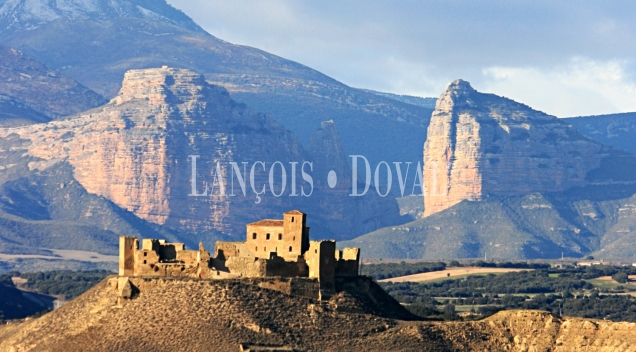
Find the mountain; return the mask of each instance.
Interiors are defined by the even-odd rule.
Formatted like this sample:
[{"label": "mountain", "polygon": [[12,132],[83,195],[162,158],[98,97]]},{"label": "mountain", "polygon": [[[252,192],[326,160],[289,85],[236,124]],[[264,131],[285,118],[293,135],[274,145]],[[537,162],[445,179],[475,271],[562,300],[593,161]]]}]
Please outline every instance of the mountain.
[{"label": "mountain", "polygon": [[106,20],[114,18],[136,18],[162,22],[181,27],[192,31],[204,33],[204,31],[182,12],[168,5],[165,0],[135,0],[113,1],[106,0],[58,1],[18,0],[1,0],[0,5],[0,27],[10,31],[34,30],[53,21],[96,20]]},{"label": "mountain", "polygon": [[625,113],[591,116],[574,117],[563,119],[563,121],[572,125],[582,134],[587,137],[605,145],[611,146],[615,149],[632,153],[636,153],[636,142],[633,137],[636,130],[636,111],[629,113]]},{"label": "mountain", "polygon": [[[636,197],[636,156],[604,146],[582,135],[566,122],[505,98],[477,92],[465,81],[458,80],[449,84],[438,100],[428,128],[428,138],[424,146],[424,217],[403,225],[383,228],[340,245],[360,247],[367,258],[420,258],[429,259],[482,257],[486,253],[488,257],[506,259],[576,257],[592,254],[605,258],[631,258],[636,252],[628,243],[635,237],[636,214],[632,211]],[[420,212],[410,198],[400,199],[401,213],[416,216]]]},{"label": "mountain", "polygon": [[487,257],[497,259],[515,259],[560,258],[562,254],[567,257],[576,258],[591,255],[606,259],[622,259],[631,258],[635,251],[632,245],[626,245],[636,237],[636,212],[636,186],[627,187],[611,186],[601,186],[583,190],[579,189],[557,193],[531,193],[521,196],[489,196],[479,201],[463,201],[452,207],[429,216],[406,224],[384,228],[338,245],[345,246],[359,246],[367,258],[406,258],[439,259]]},{"label": "mountain", "polygon": [[51,68],[71,77],[109,99],[116,95],[125,72],[129,70],[164,66],[186,68],[204,74],[209,82],[225,87],[236,101],[242,102],[260,112],[267,113],[306,143],[323,121],[332,120],[338,125],[345,155],[365,155],[373,166],[383,160],[388,162],[399,161],[416,163],[421,160],[421,148],[432,109],[407,103],[350,87],[305,66],[254,48],[229,43],[204,32],[189,19],[163,1],[91,0],[44,1],[30,0],[0,0],[0,6],[4,25],[0,28],[0,43],[21,50]]},{"label": "mountain", "polygon": [[266,283],[253,280],[194,280],[153,278],[133,279],[139,290],[133,299],[117,300],[116,277],[105,280],[78,298],[39,318],[0,326],[0,348],[4,351],[72,351],[89,349],[93,351],[131,350],[140,351],[172,351],[186,348],[195,351],[213,350],[228,351],[332,351],[353,350],[376,351],[531,351],[574,351],[590,346],[604,346],[603,351],[628,350],[635,342],[634,330],[636,324],[554,316],[546,312],[534,311],[503,311],[480,321],[446,322],[408,321],[404,308],[370,280],[340,286],[337,295],[328,302],[320,302],[266,288]]},{"label": "mountain", "polygon": [[4,83],[0,87],[0,121],[3,125],[46,122],[59,117],[76,113],[93,108],[105,103],[104,98],[70,78],[50,69],[40,62],[17,50],[9,47],[0,46],[0,81]]},{"label": "mountain", "polygon": [[[24,230],[16,230],[10,241],[27,246],[38,240],[44,248],[62,248],[92,250],[99,248],[113,248],[116,244],[116,232],[121,233],[126,224],[137,222],[136,229],[145,224],[145,235],[160,226],[174,236],[199,234],[185,242],[195,243],[212,231],[204,242],[209,245],[219,238],[219,232],[236,239],[244,238],[245,223],[278,216],[289,209],[302,209],[310,214],[309,221],[316,237],[350,238],[400,221],[397,205],[391,198],[381,198],[370,194],[364,197],[349,197],[347,189],[331,189],[319,180],[327,177],[309,164],[313,159],[294,135],[270,118],[232,100],[225,89],[206,83],[203,76],[189,70],[164,68],[131,71],[126,74],[119,94],[106,105],[86,112],[47,123],[0,130],[0,140],[5,146],[0,156],[6,160],[6,171],[0,178],[6,189],[2,206],[6,213],[28,220],[42,222],[65,219],[99,224],[109,231],[91,232],[81,241],[74,239],[57,240],[55,234],[45,233],[38,237]],[[335,126],[327,124],[329,133],[316,135],[311,143],[342,151]],[[92,209],[89,202],[97,202],[110,211]],[[122,224],[118,224],[123,214],[135,215]],[[341,182],[345,182],[348,169],[338,169],[342,176]],[[343,208],[343,212],[332,210],[333,202]],[[32,180],[38,174],[47,174],[46,179]],[[347,165],[341,151],[339,165]],[[69,195],[69,185],[78,189]],[[51,178],[59,168],[60,177]],[[86,248],[91,241],[94,248]],[[89,204],[80,204],[84,198]]]},{"label": "mountain", "polygon": [[422,97],[406,95],[401,95],[389,93],[375,91],[366,89],[359,89],[365,92],[385,97],[395,100],[403,102],[408,104],[415,105],[431,109],[435,109],[435,105],[438,98],[426,97]]},{"label": "mountain", "polygon": [[554,192],[585,185],[588,172],[599,167],[601,159],[608,157],[609,149],[580,135],[573,127],[556,118],[505,98],[475,91],[468,82],[458,80],[449,84],[438,100],[428,128],[428,136],[424,148],[424,188],[425,216],[444,210],[464,199],[479,200],[488,195],[519,195],[531,192]]}]

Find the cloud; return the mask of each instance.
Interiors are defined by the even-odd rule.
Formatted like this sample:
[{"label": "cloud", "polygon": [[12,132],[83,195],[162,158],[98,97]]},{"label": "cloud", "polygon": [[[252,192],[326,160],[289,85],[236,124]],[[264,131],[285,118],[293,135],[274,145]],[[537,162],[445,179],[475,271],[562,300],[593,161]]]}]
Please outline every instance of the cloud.
[{"label": "cloud", "polygon": [[559,117],[590,115],[629,111],[636,111],[636,83],[626,77],[626,62],[613,60],[601,62],[585,58],[578,57],[570,60],[567,64],[546,68],[518,67],[491,67],[483,70],[484,80],[481,84],[481,90],[503,95],[526,104],[534,108]]},{"label": "cloud", "polygon": [[[476,1],[440,0],[422,1],[354,0],[346,1],[272,0],[267,2],[252,0],[168,0],[172,5],[182,10],[213,35],[230,42],[252,46],[309,66],[351,86],[405,94],[438,96],[449,81],[458,78],[466,79],[475,85],[504,91],[494,93],[514,95],[518,100],[560,116],[634,110],[629,93],[636,76],[633,60],[636,56],[636,8],[628,1],[592,1],[572,3],[547,0],[531,0],[510,1],[498,0]],[[621,73],[617,81],[606,77],[614,71]]]}]

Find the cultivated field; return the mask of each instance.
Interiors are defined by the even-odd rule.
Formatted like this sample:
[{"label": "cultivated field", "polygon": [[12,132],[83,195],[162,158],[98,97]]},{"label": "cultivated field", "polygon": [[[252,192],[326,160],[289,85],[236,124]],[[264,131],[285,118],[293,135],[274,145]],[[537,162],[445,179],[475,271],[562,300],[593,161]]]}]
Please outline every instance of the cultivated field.
[{"label": "cultivated field", "polygon": [[380,282],[418,282],[436,280],[449,277],[451,278],[455,278],[479,274],[487,274],[491,273],[495,274],[500,273],[515,272],[533,270],[531,269],[523,269],[501,268],[466,267],[459,267],[455,268],[450,268],[442,271],[438,271],[423,273],[391,278],[378,281]]}]

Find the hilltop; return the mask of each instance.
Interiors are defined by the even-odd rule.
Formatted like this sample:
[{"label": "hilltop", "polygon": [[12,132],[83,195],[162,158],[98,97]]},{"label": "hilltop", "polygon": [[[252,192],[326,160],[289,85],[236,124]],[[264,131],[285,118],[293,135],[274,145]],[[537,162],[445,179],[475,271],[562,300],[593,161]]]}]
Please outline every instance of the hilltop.
[{"label": "hilltop", "polygon": [[[144,279],[134,279],[140,291],[136,297],[118,306],[116,291],[111,287],[114,279],[107,279],[81,296],[60,308],[37,319],[0,327],[0,349],[22,351],[63,351],[83,349],[98,351],[135,349],[139,351],[170,351],[186,348],[191,351],[216,350],[239,350],[240,345],[257,350],[266,346],[299,351],[357,349],[368,351],[402,350],[456,351],[499,350],[522,351],[532,347],[543,350],[574,351],[594,346],[598,351],[633,350],[636,340],[633,323],[619,323],[573,318],[560,318],[539,311],[507,311],[478,322],[431,322],[411,321],[396,302],[369,280],[347,288],[340,286],[340,293],[325,304],[260,287],[258,281],[246,280]],[[372,307],[383,307],[384,311],[375,311]]]}]

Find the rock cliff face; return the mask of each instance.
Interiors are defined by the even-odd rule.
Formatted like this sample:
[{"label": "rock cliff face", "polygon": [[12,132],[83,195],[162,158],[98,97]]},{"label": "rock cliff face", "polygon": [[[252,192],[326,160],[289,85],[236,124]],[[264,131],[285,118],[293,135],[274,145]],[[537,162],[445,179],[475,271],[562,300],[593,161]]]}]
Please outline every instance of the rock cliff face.
[{"label": "rock cliff face", "polygon": [[[292,208],[300,208],[310,214],[321,214],[313,219],[320,229],[338,229],[338,235],[350,237],[370,230],[363,224],[370,219],[380,220],[379,225],[389,224],[398,213],[396,204],[391,215],[386,208],[380,213],[370,213],[359,219],[349,214],[333,213],[323,208],[333,203],[350,204],[345,194],[340,200],[329,199],[329,204],[316,202],[314,196],[302,197],[301,186],[306,194],[311,193],[311,183],[301,177],[302,164],[312,160],[294,135],[265,115],[253,112],[244,105],[234,102],[223,88],[207,84],[202,76],[189,70],[164,67],[158,69],[134,70],[126,73],[122,87],[118,95],[104,106],[78,115],[44,124],[10,129],[0,129],[0,138],[15,135],[28,142],[29,169],[45,169],[58,162],[68,162],[73,168],[73,176],[88,192],[102,196],[143,219],[174,229],[195,232],[217,230],[243,238],[246,222],[277,215]],[[192,196],[192,155],[197,155],[196,194],[204,194],[209,187],[208,195]],[[282,165],[287,170],[286,190],[282,190]],[[318,175],[306,166],[305,170],[316,178],[327,176]],[[275,180],[273,193],[270,184],[270,172]],[[316,183],[313,190],[320,195],[320,185]],[[334,236],[334,231],[315,235]],[[240,174],[230,165],[236,161]],[[297,163],[294,177],[291,165]],[[271,170],[275,161],[281,164]],[[219,174],[224,184],[218,183]],[[267,193],[257,196],[263,189]]]},{"label": "rock cliff face", "polygon": [[478,200],[487,195],[517,195],[532,192],[548,192],[559,191],[586,184],[585,179],[588,172],[599,167],[601,160],[609,155],[609,149],[580,135],[574,128],[552,116],[532,109],[527,106],[499,96],[477,92],[466,81],[458,80],[449,84],[438,100],[428,128],[427,137],[424,147],[424,189],[425,217],[443,210],[465,200]]}]

